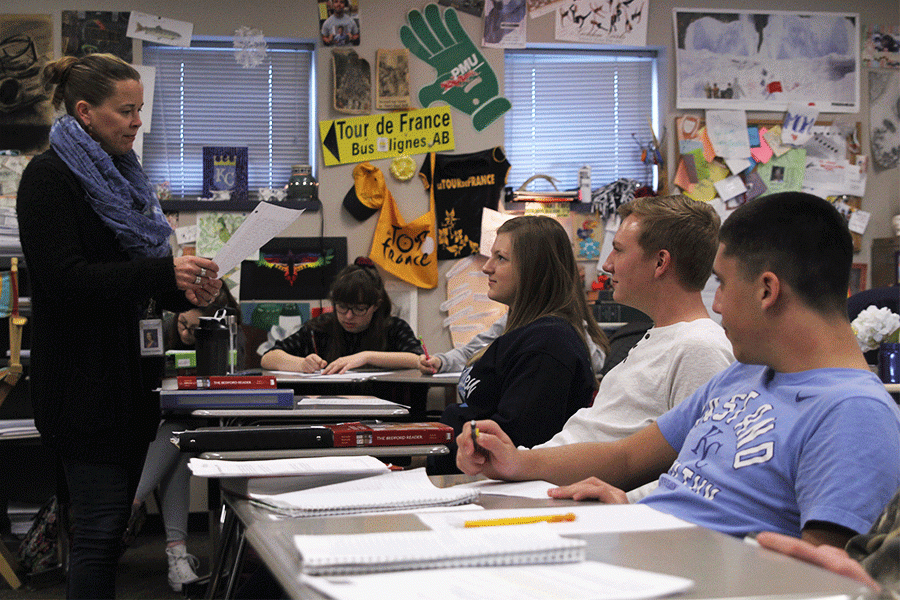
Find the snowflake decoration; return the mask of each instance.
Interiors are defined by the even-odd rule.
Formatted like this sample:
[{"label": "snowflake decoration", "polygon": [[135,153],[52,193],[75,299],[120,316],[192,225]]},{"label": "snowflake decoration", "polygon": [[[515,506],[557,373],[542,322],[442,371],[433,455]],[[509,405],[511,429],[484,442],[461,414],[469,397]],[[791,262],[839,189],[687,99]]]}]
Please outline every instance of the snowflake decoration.
[{"label": "snowflake decoration", "polygon": [[236,61],[244,68],[250,68],[255,67],[262,63],[266,55],[266,43],[263,35],[260,30],[243,26],[235,31],[235,37],[233,43]]},{"label": "snowflake decoration", "polygon": [[598,258],[600,254],[600,246],[597,241],[591,238],[590,238],[579,241],[580,251],[580,255],[587,259],[591,259]]}]

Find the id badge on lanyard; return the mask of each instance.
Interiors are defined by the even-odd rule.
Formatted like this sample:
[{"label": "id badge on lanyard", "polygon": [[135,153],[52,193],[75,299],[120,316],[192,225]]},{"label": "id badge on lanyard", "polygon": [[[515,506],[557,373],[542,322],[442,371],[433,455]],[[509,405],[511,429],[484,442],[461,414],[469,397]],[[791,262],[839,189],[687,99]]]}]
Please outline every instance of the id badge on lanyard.
[{"label": "id badge on lanyard", "polygon": [[139,324],[141,356],[164,356],[163,339],[162,319],[154,315],[155,309],[155,302],[151,299],[144,317]]}]

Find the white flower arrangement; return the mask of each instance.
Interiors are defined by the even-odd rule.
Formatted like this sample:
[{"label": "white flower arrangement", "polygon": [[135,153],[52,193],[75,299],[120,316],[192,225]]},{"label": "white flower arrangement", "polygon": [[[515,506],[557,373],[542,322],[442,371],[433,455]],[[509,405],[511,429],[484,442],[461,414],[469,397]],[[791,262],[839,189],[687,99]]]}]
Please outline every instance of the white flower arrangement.
[{"label": "white flower arrangement", "polygon": [[898,335],[900,335],[900,317],[887,308],[881,308],[870,306],[861,311],[851,324],[858,343],[863,352],[877,349],[882,343],[891,342],[898,342]]}]

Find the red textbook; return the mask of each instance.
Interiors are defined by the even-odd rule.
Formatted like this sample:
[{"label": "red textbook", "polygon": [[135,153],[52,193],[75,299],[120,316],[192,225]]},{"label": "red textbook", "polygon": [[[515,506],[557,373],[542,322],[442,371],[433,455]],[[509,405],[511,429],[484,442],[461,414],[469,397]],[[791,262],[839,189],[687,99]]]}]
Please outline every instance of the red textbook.
[{"label": "red textbook", "polygon": [[220,376],[199,377],[189,376],[177,376],[177,389],[182,390],[213,389],[273,389],[277,387],[276,377],[272,376],[249,376],[235,375],[229,376]]},{"label": "red textbook", "polygon": [[370,423],[350,422],[352,423],[330,424],[325,426],[333,431],[333,447],[352,447],[439,444],[447,443],[454,439],[454,432],[452,427],[435,422],[401,423]]}]

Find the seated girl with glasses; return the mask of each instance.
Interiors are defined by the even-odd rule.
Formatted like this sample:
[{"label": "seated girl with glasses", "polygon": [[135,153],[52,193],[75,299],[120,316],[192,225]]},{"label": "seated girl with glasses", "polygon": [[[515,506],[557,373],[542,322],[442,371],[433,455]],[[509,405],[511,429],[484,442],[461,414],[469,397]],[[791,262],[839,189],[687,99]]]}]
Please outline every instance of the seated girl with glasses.
[{"label": "seated girl with glasses", "polygon": [[263,369],[310,373],[320,371],[324,374],[340,373],[366,366],[394,369],[416,369],[424,349],[407,322],[391,315],[391,302],[380,275],[372,261],[364,257],[360,257],[336,276],[328,294],[335,311],[314,318],[303,324],[297,332],[280,341],[260,359]]}]

